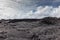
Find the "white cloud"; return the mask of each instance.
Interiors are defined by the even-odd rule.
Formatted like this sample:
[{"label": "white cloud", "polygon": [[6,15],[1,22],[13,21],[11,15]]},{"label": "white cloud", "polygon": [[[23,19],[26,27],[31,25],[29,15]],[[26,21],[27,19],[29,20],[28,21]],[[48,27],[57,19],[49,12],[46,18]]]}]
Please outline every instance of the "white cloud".
[{"label": "white cloud", "polygon": [[[36,7],[35,3],[33,3],[33,2],[29,0],[30,1],[26,0],[25,1],[23,0],[0,0],[0,19],[13,19],[18,18],[16,19],[29,18],[37,18],[35,19],[40,18],[41,18],[49,16],[54,17],[60,17],[60,5],[59,7],[47,6],[43,7],[43,6]],[[32,11],[35,10],[35,12]]]},{"label": "white cloud", "polygon": [[38,18],[49,17],[60,17],[60,6],[58,7],[47,6],[43,7],[44,6],[41,6],[37,7],[37,9],[34,9],[37,11],[33,12],[34,11],[28,12],[26,16],[29,18],[36,18],[40,19]]},{"label": "white cloud", "polygon": [[[29,11],[35,8],[34,6],[32,6],[30,3],[31,1],[27,1],[27,0],[0,0],[0,19],[12,19],[12,18],[19,18],[23,16],[23,14],[24,14]],[[30,6],[29,5],[30,5]],[[29,8],[30,7],[30,8]],[[34,7],[34,8],[33,7]]]}]

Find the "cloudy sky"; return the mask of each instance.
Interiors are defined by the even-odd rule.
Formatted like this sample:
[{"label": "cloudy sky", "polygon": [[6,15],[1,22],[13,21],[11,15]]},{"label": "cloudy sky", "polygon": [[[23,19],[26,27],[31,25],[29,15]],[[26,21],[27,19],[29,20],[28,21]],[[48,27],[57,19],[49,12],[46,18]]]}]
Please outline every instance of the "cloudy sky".
[{"label": "cloudy sky", "polygon": [[19,19],[30,18],[34,18],[38,19],[46,17],[60,17],[60,0],[0,0],[0,19]]}]

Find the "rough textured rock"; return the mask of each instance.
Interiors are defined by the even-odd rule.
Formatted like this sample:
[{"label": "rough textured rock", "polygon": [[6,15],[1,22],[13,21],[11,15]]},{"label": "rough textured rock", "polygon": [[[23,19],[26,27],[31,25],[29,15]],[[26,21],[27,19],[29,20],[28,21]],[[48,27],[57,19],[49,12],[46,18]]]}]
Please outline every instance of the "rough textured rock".
[{"label": "rough textured rock", "polygon": [[12,19],[6,20],[2,19],[4,20],[0,20],[0,40],[60,40],[60,18],[57,18],[53,17],[55,18],[49,17],[45,17],[47,18],[39,19]]}]

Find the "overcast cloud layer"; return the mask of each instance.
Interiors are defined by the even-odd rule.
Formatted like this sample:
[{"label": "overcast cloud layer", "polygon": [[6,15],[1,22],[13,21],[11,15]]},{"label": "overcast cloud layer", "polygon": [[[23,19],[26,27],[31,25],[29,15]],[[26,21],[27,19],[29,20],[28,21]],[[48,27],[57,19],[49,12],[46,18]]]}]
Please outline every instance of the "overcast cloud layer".
[{"label": "overcast cloud layer", "polygon": [[30,18],[37,18],[35,19],[39,18],[37,19],[50,16],[53,17],[60,17],[60,0],[0,0],[0,19],[17,19]]}]

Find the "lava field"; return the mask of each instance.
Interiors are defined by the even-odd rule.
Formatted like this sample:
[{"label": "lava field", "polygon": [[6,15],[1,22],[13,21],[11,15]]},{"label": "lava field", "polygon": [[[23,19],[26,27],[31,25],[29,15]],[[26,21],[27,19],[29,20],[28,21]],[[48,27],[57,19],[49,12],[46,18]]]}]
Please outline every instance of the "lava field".
[{"label": "lava field", "polygon": [[39,19],[15,19],[3,20],[5,19],[0,20],[0,40],[60,40],[60,18],[52,17],[45,17],[47,18]]}]

